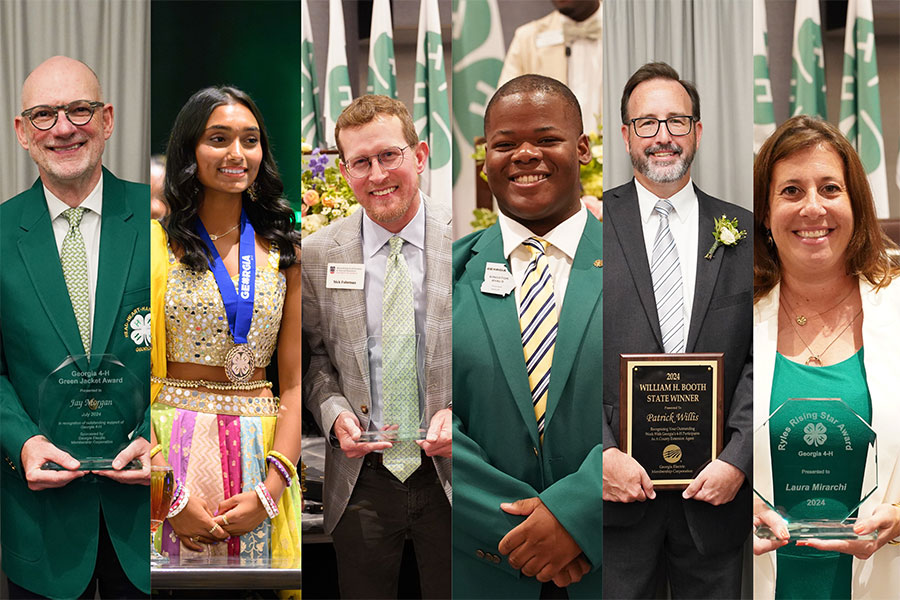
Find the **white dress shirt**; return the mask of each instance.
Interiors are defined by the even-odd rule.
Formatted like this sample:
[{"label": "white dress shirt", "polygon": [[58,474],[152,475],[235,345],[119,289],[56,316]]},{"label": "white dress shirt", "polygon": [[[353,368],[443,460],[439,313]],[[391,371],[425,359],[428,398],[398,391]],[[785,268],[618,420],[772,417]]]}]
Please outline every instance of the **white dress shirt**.
[{"label": "white dress shirt", "polygon": [[588,214],[583,204],[578,212],[558,225],[544,236],[537,236],[522,224],[508,217],[501,212],[498,216],[503,243],[504,255],[509,261],[515,285],[516,305],[520,304],[525,271],[532,258],[531,250],[521,244],[530,237],[540,237],[550,243],[545,253],[554,285],[554,297],[557,314],[559,316],[564,298],[573,260],[587,221]]},{"label": "white dress shirt", "polygon": [[420,197],[419,209],[412,220],[396,235],[375,222],[364,212],[362,220],[362,238],[365,273],[364,287],[366,303],[366,313],[371,399],[369,430],[374,431],[383,428],[382,373],[382,350],[381,345],[383,310],[383,295],[386,266],[390,251],[389,239],[395,235],[405,240],[400,251],[406,261],[413,287],[415,320],[417,339],[417,366],[420,412],[424,405],[424,363],[426,306],[425,273],[425,234],[426,224],[424,200]]},{"label": "white dress shirt", "polygon": [[[89,312],[89,321],[92,333],[98,271],[103,191],[103,178],[101,177],[95,187],[82,202],[79,206],[85,209],[80,225],[80,230],[85,244],[88,272]],[[42,186],[44,192],[58,252],[60,252],[64,238],[70,227],[67,218],[61,213],[72,207],[59,200],[46,186]]]},{"label": "white dress shirt", "polygon": [[[579,39],[572,42],[569,46],[569,54],[567,62],[567,78],[568,86],[576,96],[582,109],[584,132],[589,133],[597,131],[601,122],[602,102],[602,40]],[[602,6],[584,22],[596,21],[598,25],[602,27]],[[562,21],[573,21],[568,17],[561,14]]]},{"label": "white dress shirt", "polygon": [[[675,242],[682,276],[684,299],[684,338],[686,343],[688,339],[696,279],[698,248],[698,227],[699,213],[698,202],[692,181],[690,178],[684,187],[668,199],[675,209],[668,215],[669,227]],[[635,179],[648,262],[652,264],[652,250],[659,226],[660,218],[654,207],[660,199],[644,187]]]}]

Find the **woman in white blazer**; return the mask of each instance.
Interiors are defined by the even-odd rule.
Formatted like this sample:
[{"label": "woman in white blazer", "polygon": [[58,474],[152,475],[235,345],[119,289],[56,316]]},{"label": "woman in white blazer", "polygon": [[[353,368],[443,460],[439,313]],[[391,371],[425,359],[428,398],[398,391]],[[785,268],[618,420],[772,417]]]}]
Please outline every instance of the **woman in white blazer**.
[{"label": "woman in white blazer", "polygon": [[[856,533],[878,532],[876,540],[812,541],[800,550],[782,531],[781,540],[769,541],[754,537],[754,597],[774,598],[777,585],[781,597],[900,598],[900,547],[894,540],[900,536],[900,297],[900,268],[889,252],[897,250],[880,230],[865,172],[854,149],[834,126],[812,118],[798,115],[783,123],[762,147],[754,165],[755,276],[754,335],[754,426],[761,427],[777,404],[787,376],[813,382],[849,367],[862,391],[861,402],[878,437],[877,490],[859,507]],[[763,498],[773,498],[773,468],[769,437],[756,436],[754,452],[754,488]],[[754,520],[778,531],[784,522],[758,498]],[[875,481],[875,468],[860,474],[863,489],[871,489]],[[843,553],[824,557],[825,550]],[[786,571],[778,578],[777,563]]]}]

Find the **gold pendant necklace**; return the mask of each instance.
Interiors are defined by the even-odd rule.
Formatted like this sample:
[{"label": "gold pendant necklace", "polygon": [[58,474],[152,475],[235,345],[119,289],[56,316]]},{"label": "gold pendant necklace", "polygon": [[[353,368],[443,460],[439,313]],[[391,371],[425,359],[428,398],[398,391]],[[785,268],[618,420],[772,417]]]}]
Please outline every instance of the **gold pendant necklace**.
[{"label": "gold pendant necklace", "polygon": [[209,234],[210,240],[215,241],[227,235],[236,229],[240,226],[240,222],[225,232],[217,235],[215,234]]},{"label": "gold pendant necklace", "polygon": [[[826,310],[818,313],[817,314],[821,316],[826,314],[840,305],[853,293],[855,286],[852,286],[849,292],[837,303]],[[802,327],[809,321],[806,316],[802,314],[798,314],[795,318],[796,323]],[[787,299],[786,295],[782,292],[781,296],[790,308],[792,312],[796,313],[796,311],[791,303]],[[790,314],[788,314],[789,318]]]},{"label": "gold pendant necklace", "polygon": [[797,336],[809,352],[810,356],[806,360],[804,364],[808,366],[815,366],[819,367],[824,366],[819,356],[823,356],[837,340],[841,338],[848,328],[852,325],[862,312],[862,306],[857,312],[853,318],[848,322],[840,332],[820,353],[816,354],[801,336],[799,331],[794,325],[794,321],[781,301],[780,306],[788,317],[789,321]]}]

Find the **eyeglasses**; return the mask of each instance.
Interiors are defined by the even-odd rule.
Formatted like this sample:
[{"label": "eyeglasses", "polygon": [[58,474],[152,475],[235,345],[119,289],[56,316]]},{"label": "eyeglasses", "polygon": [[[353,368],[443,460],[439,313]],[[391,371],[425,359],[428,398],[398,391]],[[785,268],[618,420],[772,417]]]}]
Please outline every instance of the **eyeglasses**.
[{"label": "eyeglasses", "polygon": [[377,158],[378,162],[383,169],[392,170],[399,168],[403,161],[404,151],[409,145],[402,147],[389,147],[376,154],[357,157],[348,162],[343,162],[349,175],[354,178],[361,178],[366,176],[370,171],[373,158]]},{"label": "eyeglasses", "polygon": [[52,106],[48,105],[37,105],[22,112],[21,116],[29,119],[34,127],[44,131],[52,129],[57,123],[59,111],[63,109],[68,120],[75,126],[83,126],[90,122],[96,109],[105,106],[104,102],[84,100],[77,100],[65,105]]},{"label": "eyeglasses", "polygon": [[691,116],[685,115],[675,116],[666,119],[658,119],[650,117],[635,118],[630,120],[635,132],[638,137],[647,138],[656,136],[659,130],[660,124],[665,123],[667,129],[670,135],[675,136],[682,136],[687,135],[691,132],[693,123],[695,119]]}]

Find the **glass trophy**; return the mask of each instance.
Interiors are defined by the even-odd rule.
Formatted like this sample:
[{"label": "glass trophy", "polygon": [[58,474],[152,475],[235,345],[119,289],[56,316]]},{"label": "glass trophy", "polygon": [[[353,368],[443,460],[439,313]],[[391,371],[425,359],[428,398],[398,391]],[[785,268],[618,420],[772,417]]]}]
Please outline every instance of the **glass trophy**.
[{"label": "glass trophy", "polygon": [[[381,389],[382,406],[380,415],[383,425],[377,430],[371,429],[362,433],[358,442],[401,442],[425,439],[428,425],[425,421],[422,402],[424,386],[424,349],[420,343],[422,337],[418,334],[413,335],[387,337],[379,336],[370,336],[367,340],[368,357],[381,357],[381,371],[370,374],[373,392]],[[416,396],[417,410],[403,410],[391,405],[392,399],[387,396],[396,392],[391,390]],[[390,363],[392,354],[396,362],[408,364],[407,368],[394,373],[386,373],[385,365]],[[408,362],[414,356],[415,363]],[[414,373],[412,368],[413,364],[417,365]]]},{"label": "glass trophy", "polygon": [[[82,355],[67,358],[42,381],[38,389],[38,424],[41,431],[54,445],[70,454],[81,463],[77,470],[111,470],[113,460],[131,441],[130,436],[143,416],[148,403],[147,396],[149,391],[146,382],[141,383],[130,370],[113,355],[95,356],[91,358]],[[64,470],[61,466],[48,461],[41,468],[52,470]],[[124,469],[142,469],[141,461],[136,459]],[[92,364],[93,359],[93,365],[85,371],[81,366]]]},{"label": "glass trophy", "polygon": [[[790,398],[774,411],[755,432],[754,446],[758,449],[768,446],[772,469],[772,480],[765,482],[755,481],[755,494],[785,520],[791,539],[875,539],[878,532],[860,536],[853,531],[857,509],[877,489],[877,436],[868,423],[842,400],[837,398]],[[768,526],[760,525],[755,532],[758,538],[777,539]]]},{"label": "glass trophy", "polygon": [[150,560],[152,565],[157,566],[168,563],[168,558],[159,553],[155,546],[154,539],[156,532],[167,516],[172,502],[175,485],[175,481],[172,467],[168,465],[151,465],[151,494],[150,529]]}]

